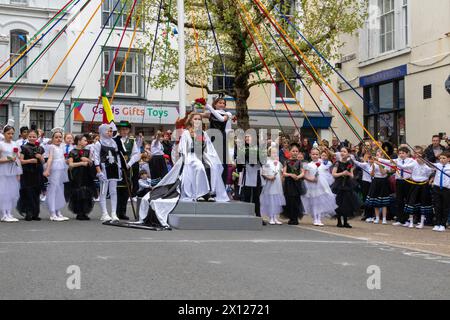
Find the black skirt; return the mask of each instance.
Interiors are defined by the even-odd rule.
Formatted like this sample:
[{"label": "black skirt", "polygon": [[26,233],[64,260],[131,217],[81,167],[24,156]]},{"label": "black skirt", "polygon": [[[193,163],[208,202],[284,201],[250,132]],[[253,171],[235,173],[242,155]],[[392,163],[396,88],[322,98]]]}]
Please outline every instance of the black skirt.
[{"label": "black skirt", "polygon": [[151,179],[161,179],[165,177],[167,175],[168,171],[167,165],[164,156],[156,155],[157,156],[152,156],[151,160],[149,162],[149,167],[150,171]]},{"label": "black skirt", "polygon": [[369,207],[377,208],[390,207],[392,200],[389,182],[388,178],[373,178],[370,188],[369,193],[366,200],[366,205]]},{"label": "black skirt", "polygon": [[428,215],[433,214],[432,200],[432,196],[431,189],[428,183],[419,185],[413,184],[412,183],[405,208],[405,212],[410,215],[418,213],[422,215]]}]

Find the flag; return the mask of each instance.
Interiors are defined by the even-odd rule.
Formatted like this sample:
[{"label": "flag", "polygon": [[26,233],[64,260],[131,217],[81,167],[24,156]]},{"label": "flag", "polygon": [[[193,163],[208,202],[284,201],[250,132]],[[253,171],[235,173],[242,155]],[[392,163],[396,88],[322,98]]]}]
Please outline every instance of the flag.
[{"label": "flag", "polygon": [[104,88],[102,88],[102,95],[103,115],[103,124],[109,124],[112,122],[114,122],[114,116],[108,99],[106,95],[106,89]]}]

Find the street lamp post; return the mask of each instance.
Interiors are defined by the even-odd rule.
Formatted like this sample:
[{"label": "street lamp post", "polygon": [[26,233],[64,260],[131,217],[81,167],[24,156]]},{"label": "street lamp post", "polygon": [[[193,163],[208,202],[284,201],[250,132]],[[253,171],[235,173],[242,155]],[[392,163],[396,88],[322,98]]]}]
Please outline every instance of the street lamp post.
[{"label": "street lamp post", "polygon": [[186,57],[185,48],[185,38],[184,27],[185,17],[184,4],[184,0],[177,0],[178,14],[178,40],[179,62],[179,114],[180,118],[184,118],[186,113],[186,94],[185,77],[186,79],[185,70]]}]

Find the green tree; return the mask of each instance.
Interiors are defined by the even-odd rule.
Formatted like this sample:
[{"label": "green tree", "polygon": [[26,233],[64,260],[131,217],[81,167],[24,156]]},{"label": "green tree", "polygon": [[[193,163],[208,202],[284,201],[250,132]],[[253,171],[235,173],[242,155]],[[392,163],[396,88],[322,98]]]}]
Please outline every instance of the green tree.
[{"label": "green tree", "polygon": [[[209,94],[222,94],[235,98],[239,128],[249,128],[249,121],[247,101],[252,87],[271,82],[252,42],[251,36],[240,18],[241,13],[256,41],[269,68],[275,69],[275,65],[286,66],[286,60],[272,40],[266,28],[269,24],[252,0],[208,0],[208,5],[222,55],[225,59],[226,74],[234,77],[234,81],[225,87],[217,88],[210,87],[213,71],[222,68],[211,30],[204,0],[185,0],[186,50],[187,54],[186,71],[186,82],[190,87],[203,88]],[[342,43],[339,35],[352,33],[362,26],[366,13],[367,4],[365,0],[271,0],[262,2],[277,19],[303,52],[316,64],[321,72],[328,76],[331,72],[310,48],[280,16],[276,8],[289,15],[309,41],[326,57],[331,60],[338,59],[337,50]],[[174,86],[178,78],[178,55],[175,36],[173,31],[177,24],[176,0],[162,0],[163,6],[160,23],[162,27],[157,38],[155,59],[150,83],[152,87],[162,89]],[[152,51],[156,19],[161,1],[153,0],[143,0],[141,5],[146,24],[144,40],[139,44],[149,57]],[[268,50],[261,45],[238,2],[243,3],[254,25],[258,26]],[[281,45],[292,64],[297,66],[301,76],[305,72],[287,46],[278,38]],[[200,64],[197,58],[195,35],[198,34],[199,54]],[[295,79],[294,72],[287,72],[289,79]],[[275,81],[282,82],[278,74]],[[260,73],[261,77],[256,77],[256,70]],[[309,84],[312,79],[304,78]],[[270,29],[274,35],[276,30]]]}]

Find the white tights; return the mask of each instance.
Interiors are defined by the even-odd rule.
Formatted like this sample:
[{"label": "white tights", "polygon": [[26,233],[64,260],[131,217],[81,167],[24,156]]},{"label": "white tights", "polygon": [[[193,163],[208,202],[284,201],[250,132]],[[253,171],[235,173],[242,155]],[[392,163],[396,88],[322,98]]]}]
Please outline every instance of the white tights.
[{"label": "white tights", "polygon": [[2,218],[11,217],[12,219],[12,214],[10,209],[5,209],[1,211],[2,215]]},{"label": "white tights", "polygon": [[313,216],[315,222],[321,222],[321,215],[316,213],[314,213]]},{"label": "white tights", "polygon": [[111,211],[112,213],[116,213],[117,201],[117,181],[104,181],[100,183],[100,197],[99,201],[102,212],[102,214],[108,214],[107,206],[106,201],[106,197],[109,189],[110,200],[111,204]]}]

